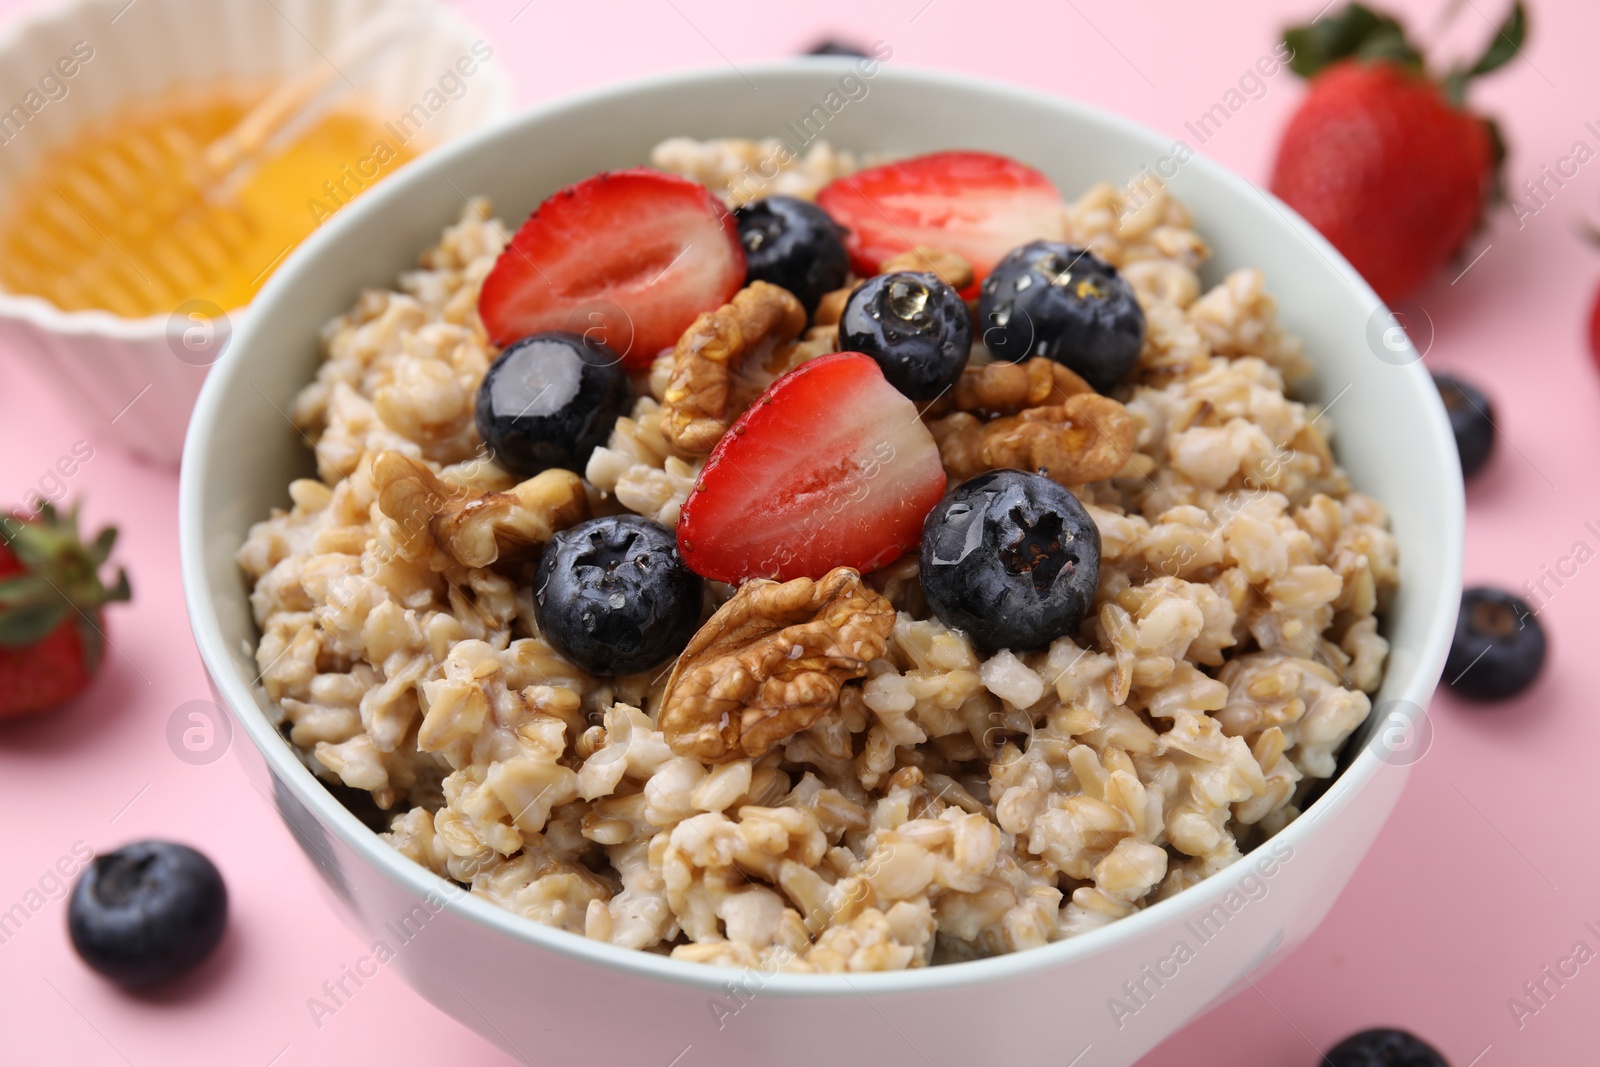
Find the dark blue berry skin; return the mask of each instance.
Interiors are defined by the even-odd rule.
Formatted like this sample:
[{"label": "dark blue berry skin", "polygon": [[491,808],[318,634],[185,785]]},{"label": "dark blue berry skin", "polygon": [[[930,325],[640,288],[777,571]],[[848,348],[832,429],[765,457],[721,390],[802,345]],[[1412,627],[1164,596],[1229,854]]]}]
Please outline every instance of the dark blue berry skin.
[{"label": "dark blue berry skin", "polygon": [[95,858],[77,879],[68,907],[68,928],[73,947],[87,965],[110,980],[128,988],[144,988],[168,982],[190,972],[211,954],[225,932],[229,898],[219,871],[206,857],[188,846],[162,841],[143,841]]},{"label": "dark blue berry skin", "polygon": [[1319,1067],[1450,1067],[1439,1052],[1416,1036],[1401,1030],[1380,1028],[1363,1031],[1346,1038],[1326,1053],[1320,1062]]},{"label": "dark blue berry skin", "polygon": [[1446,408],[1455,438],[1464,479],[1469,479],[1484,467],[1492,454],[1496,438],[1492,406],[1486,395],[1473,385],[1461,379],[1445,374],[1434,374],[1433,378]]},{"label": "dark blue berry skin", "polygon": [[1454,694],[1476,701],[1499,701],[1515,696],[1530,686],[1540,673],[1547,654],[1547,641],[1541,625],[1527,603],[1509,593],[1489,587],[1468,588],[1463,594],[1454,637],[1444,668],[1444,678]]},{"label": "dark blue berry skin", "polygon": [[997,264],[981,286],[978,321],[984,343],[995,359],[1016,362],[1035,356],[1049,357],[1077,373],[1104,394],[1125,378],[1137,361],[1145,335],[1145,317],[1130,286],[1114,267],[1082,249],[1064,243],[1038,240],[1013,250]]},{"label": "dark blue berry skin", "polygon": [[968,363],[972,339],[972,324],[969,309],[956,291],[932,273],[898,272],[869,278],[850,294],[839,323],[839,349],[866,354],[878,363],[889,383],[913,401],[932,401],[955,383]]},{"label": "dark blue berry skin", "polygon": [[702,603],[702,579],[689,570],[678,555],[675,533],[664,526],[636,515],[595,518],[556,534],[544,550],[535,579],[535,615],[543,638],[561,655],[588,673],[604,676],[629,674],[658,666],[680,652],[699,626]]},{"label": "dark blue berry skin", "polygon": [[841,239],[841,229],[824,210],[812,203],[788,196],[770,196],[735,209],[734,217],[746,256],[747,271],[746,284],[759,279],[788,290],[798,299],[809,315],[814,312],[822,296],[844,285],[849,273],[848,256]]},{"label": "dark blue berry skin", "polygon": [[985,649],[1039,650],[1061,636],[1075,634],[1091,608],[1097,591],[1101,544],[1098,528],[1074,495],[1047,477],[1015,470],[998,470],[977,476],[956,488],[926,517],[921,544],[920,575],[922,589],[935,614],[948,625],[961,630]]},{"label": "dark blue berry skin", "polygon": [[528,335],[507,348],[490,367],[477,393],[476,424],[497,465],[525,479],[552,467],[582,472],[593,450],[606,441],[618,417],[631,408],[631,388],[619,356],[605,345],[575,333],[550,331]]},{"label": "dark blue berry skin", "polygon": [[868,54],[857,46],[832,40],[823,40],[810,49],[804,54],[814,56],[840,56],[864,58],[869,58]]}]

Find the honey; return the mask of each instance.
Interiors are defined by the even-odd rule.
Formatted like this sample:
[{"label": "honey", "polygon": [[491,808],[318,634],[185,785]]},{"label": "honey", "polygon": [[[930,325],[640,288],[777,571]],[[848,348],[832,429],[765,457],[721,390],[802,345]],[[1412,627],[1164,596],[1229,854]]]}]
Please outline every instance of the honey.
[{"label": "honey", "polygon": [[270,144],[224,188],[202,172],[198,162],[205,148],[231,131],[266,91],[213,89],[180,91],[129,107],[85,127],[49,153],[16,188],[0,222],[0,287],[13,293],[37,295],[68,311],[99,309],[129,318],[168,314],[188,301],[204,301],[224,310],[245,306],[286,255],[346,202],[419,152],[395,131],[352,104],[329,110]]}]

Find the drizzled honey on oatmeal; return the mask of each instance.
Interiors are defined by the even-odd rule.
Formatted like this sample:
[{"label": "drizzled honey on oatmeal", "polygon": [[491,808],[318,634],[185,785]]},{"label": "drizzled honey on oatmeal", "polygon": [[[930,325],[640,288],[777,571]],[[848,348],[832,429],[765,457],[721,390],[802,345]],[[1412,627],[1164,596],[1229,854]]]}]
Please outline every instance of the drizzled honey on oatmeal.
[{"label": "drizzled honey on oatmeal", "polygon": [[418,147],[355,104],[343,104],[282,133],[227,183],[219,185],[196,164],[207,147],[232,131],[266,93],[266,88],[184,89],[126,107],[109,117],[87,124],[47,154],[19,184],[0,218],[0,289],[42,297],[66,311],[103,310],[129,318],[168,313],[186,301],[205,301],[227,310],[246,305],[283,257],[344,204],[418,154]]}]

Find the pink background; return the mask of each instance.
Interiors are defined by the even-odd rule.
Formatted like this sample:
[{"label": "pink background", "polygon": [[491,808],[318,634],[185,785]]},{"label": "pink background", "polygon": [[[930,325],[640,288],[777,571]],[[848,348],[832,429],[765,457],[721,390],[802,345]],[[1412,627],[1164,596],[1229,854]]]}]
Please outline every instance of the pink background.
[{"label": "pink background", "polygon": [[[92,693],[50,716],[0,727],[1,911],[19,901],[77,841],[102,851],[148,835],[188,840],[215,858],[230,883],[234,919],[223,950],[192,983],[159,1000],[122,996],[79,965],[64,937],[64,903],[50,903],[0,949],[0,1062],[155,1064],[471,1063],[494,1066],[513,1062],[415,996],[386,970],[318,1028],[306,1000],[367,950],[326,908],[310,866],[231,759],[192,767],[169,752],[165,729],[178,706],[210,695],[188,633],[178,580],[175,475],[122,458],[97,427],[76,420],[9,352],[0,351],[0,502],[19,502],[77,441],[90,441],[97,453],[69,483],[93,524],[117,521],[137,598],[112,616],[113,652]],[[1433,739],[1391,821],[1319,933],[1278,967],[1146,1058],[1145,1066],[1317,1063],[1316,1051],[1368,1025],[1404,1025],[1430,1038],[1456,1067],[1593,1062],[1600,962],[1585,967],[1519,1027],[1507,1001],[1582,941],[1600,950],[1585,921],[1600,923],[1600,796],[1593,784],[1600,729],[1583,666],[1600,631],[1600,564],[1581,569],[1541,611],[1553,648],[1543,679],[1521,701],[1478,709],[1441,695],[1432,711]],[[1281,24],[1315,15],[1318,1],[979,4],[971,0],[827,0],[754,6],[746,0],[640,0],[621,19],[613,4],[472,0],[459,6],[493,44],[525,103],[645,73],[787,55],[826,33],[893,44],[894,62],[952,68],[1075,96],[1194,142],[1184,129],[1272,47]],[[1600,511],[1592,465],[1600,450],[1600,391],[1584,338],[1600,257],[1575,231],[1584,218],[1600,218],[1600,163],[1591,163],[1523,224],[1501,209],[1460,261],[1417,299],[1436,330],[1427,363],[1479,381],[1495,400],[1503,441],[1489,468],[1469,491],[1466,578],[1519,589],[1583,542],[1600,549]],[[1476,90],[1477,104],[1500,117],[1511,146],[1512,191],[1566,154],[1600,112],[1600,71],[1592,53],[1600,19],[1577,0],[1534,2],[1527,57]],[[1265,181],[1277,133],[1304,90],[1283,72],[1202,149],[1255,181]],[[1450,56],[1478,48],[1502,0],[1466,0],[1446,34],[1423,33]],[[1447,0],[1403,4],[1417,31],[1430,29]],[[0,0],[0,17],[34,5]]]}]

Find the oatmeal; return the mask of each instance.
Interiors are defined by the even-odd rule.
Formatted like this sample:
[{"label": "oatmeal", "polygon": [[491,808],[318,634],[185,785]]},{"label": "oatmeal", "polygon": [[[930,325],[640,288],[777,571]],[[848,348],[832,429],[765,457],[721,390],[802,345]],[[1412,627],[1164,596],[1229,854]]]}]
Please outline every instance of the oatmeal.
[{"label": "oatmeal", "polygon": [[[384,839],[414,861],[519,915],[597,940],[699,962],[810,972],[886,970],[974,959],[1083,934],[1193,885],[1285,827],[1336,771],[1340,749],[1369,713],[1388,649],[1377,625],[1397,582],[1396,551],[1381,505],[1353,490],[1329,449],[1332,418],[1288,395],[1311,365],[1256,270],[1238,270],[1206,289],[1199,273],[1209,251],[1181,203],[1153,183],[1095,187],[1070,204],[1040,195],[1005,219],[1023,230],[1005,257],[959,235],[865,262],[852,245],[849,272],[809,306],[773,281],[702,265],[690,321],[671,322],[678,344],[596,360],[575,334],[550,335],[573,395],[608,396],[605,422],[564,430],[571,412],[534,396],[516,415],[565,449],[586,433],[599,444],[517,469],[518,438],[484,439],[480,393],[493,365],[526,345],[496,346],[508,322],[548,322],[546,308],[479,304],[511,235],[476,202],[390,291],[368,291],[324,332],[325,359],[291,413],[315,447],[316,476],[289,485],[290,506],[254,526],[237,558],[252,585],[262,683],[288,741],[324,779],[367,792],[391,820]],[[1064,532],[1031,548],[1030,567],[1076,543],[1064,567],[1089,593],[1057,629],[996,648],[990,631],[957,627],[914,536],[940,498],[998,470],[1027,490],[1071,497]],[[889,397],[874,454],[842,464],[822,519],[779,531],[788,550],[727,568],[728,546],[686,540],[754,536],[703,499],[736,476],[761,481],[752,456],[778,407],[800,405],[801,380],[850,382],[864,373]],[[977,328],[955,355],[931,345],[916,366],[835,355],[875,277],[911,278],[929,300],[960,290],[979,314],[1029,269],[1065,279],[1050,250],[1071,247],[1082,300],[1126,286],[1126,306],[1095,305],[1112,339],[1079,367],[1037,351],[1040,338]],[[670,565],[683,629],[665,659],[637,649],[628,618],[555,624],[550,590],[594,580],[559,568],[596,553],[645,582]],[[808,202],[858,161],[824,146],[786,162],[774,187],[735,190],[733,178],[781,144],[677,140],[659,146],[652,162],[710,186],[733,206],[776,193]],[[922,500],[869,562],[821,559],[835,530],[871,540],[881,511]],[[648,555],[624,536],[634,521],[661,532]],[[815,418],[853,417],[844,393]],[[668,320],[639,315],[638,331],[664,334]],[[1046,305],[1034,303],[1034,332],[1051,328]]]}]

